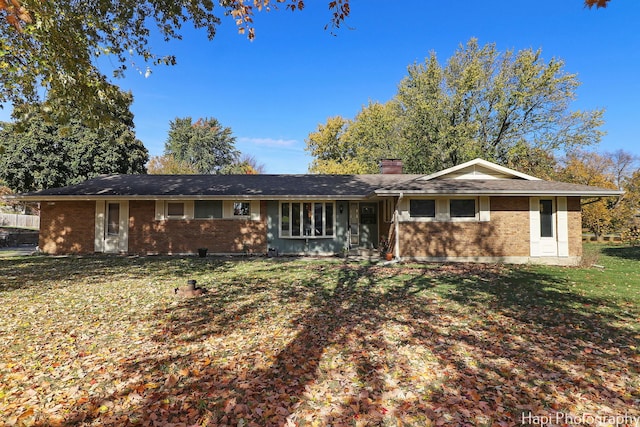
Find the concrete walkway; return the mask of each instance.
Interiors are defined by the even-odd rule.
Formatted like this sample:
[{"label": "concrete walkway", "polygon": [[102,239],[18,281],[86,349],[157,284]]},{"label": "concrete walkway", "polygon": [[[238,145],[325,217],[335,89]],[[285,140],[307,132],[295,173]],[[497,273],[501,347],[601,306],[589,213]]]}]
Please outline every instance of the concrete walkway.
[{"label": "concrete walkway", "polygon": [[16,247],[0,247],[0,258],[14,257],[21,256],[27,256],[33,254],[36,250],[37,246],[33,245],[23,245]]}]

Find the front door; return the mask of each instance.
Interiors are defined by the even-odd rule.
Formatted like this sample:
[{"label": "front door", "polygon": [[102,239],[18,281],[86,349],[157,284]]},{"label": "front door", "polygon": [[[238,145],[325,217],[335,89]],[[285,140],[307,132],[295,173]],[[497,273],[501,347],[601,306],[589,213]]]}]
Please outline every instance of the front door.
[{"label": "front door", "polygon": [[377,248],[378,244],[378,220],[377,215],[378,207],[377,203],[365,203],[351,202],[349,205],[349,235],[351,248]]},{"label": "front door", "polygon": [[360,203],[360,247],[371,249],[372,248],[377,248],[378,244],[378,228],[377,203]]}]

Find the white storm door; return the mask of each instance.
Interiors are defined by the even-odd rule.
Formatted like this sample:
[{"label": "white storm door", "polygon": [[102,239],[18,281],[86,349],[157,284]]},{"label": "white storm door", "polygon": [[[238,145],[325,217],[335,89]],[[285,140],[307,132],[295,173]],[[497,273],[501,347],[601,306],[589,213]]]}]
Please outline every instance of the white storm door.
[{"label": "white storm door", "polygon": [[540,256],[558,256],[558,246],[556,222],[556,207],[553,199],[540,199],[539,203],[540,237]]},{"label": "white storm door", "polygon": [[102,252],[107,253],[123,253],[128,251],[128,211],[129,206],[127,201],[106,201],[104,207],[104,221],[102,229]]}]

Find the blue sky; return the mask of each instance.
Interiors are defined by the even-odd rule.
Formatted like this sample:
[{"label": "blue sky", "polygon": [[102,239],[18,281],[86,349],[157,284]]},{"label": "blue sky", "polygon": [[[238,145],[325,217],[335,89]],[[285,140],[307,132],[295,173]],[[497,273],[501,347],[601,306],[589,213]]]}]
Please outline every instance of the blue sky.
[{"label": "blue sky", "polygon": [[304,150],[305,138],[330,116],[352,118],[369,100],[384,102],[392,98],[409,65],[424,60],[433,50],[443,64],[460,45],[475,36],[481,45],[495,42],[499,51],[542,48],[543,59],[560,58],[565,61],[565,71],[577,74],[582,83],[573,109],[605,108],[606,134],[597,151],[624,149],[640,156],[640,106],[640,33],[637,29],[640,13],[640,0],[612,0],[606,9],[585,9],[582,0],[563,0],[548,2],[497,0],[482,2],[475,0],[394,2],[378,0],[351,0],[352,14],[343,27],[332,34],[324,29],[330,18],[326,0],[307,0],[305,10],[293,13],[285,10],[259,14],[255,19],[256,39],[252,42],[238,33],[232,18],[224,18],[214,41],[208,41],[204,32],[185,28],[183,41],[152,41],[156,54],[176,54],[179,65],[153,67],[151,76],[144,78],[144,64],[139,64],[140,72],[130,71],[126,78],[115,80],[122,88],[133,92],[136,132],[152,155],[162,154],[170,121],[177,117],[214,117],[233,130],[239,149],[266,165],[266,173],[305,173],[311,160]]}]

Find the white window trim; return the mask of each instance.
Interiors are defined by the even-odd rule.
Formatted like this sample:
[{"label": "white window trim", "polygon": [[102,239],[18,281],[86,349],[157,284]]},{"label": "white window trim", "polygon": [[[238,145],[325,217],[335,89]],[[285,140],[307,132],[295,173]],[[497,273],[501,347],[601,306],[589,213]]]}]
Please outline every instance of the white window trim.
[{"label": "white window trim", "polygon": [[[233,201],[231,207],[231,216],[234,218],[250,218],[251,216],[251,203],[246,201]],[[249,209],[249,213],[247,214],[236,214],[235,209],[235,205],[238,204],[244,204],[248,205]]]},{"label": "white window trim", "polygon": [[[566,197],[530,197],[529,201],[530,235],[530,257],[568,257],[569,253],[568,220],[568,209]],[[540,212],[540,200],[552,200],[553,216],[552,215],[553,237],[541,237]],[[554,251],[547,250],[552,243],[550,242],[555,242],[556,250]]]},{"label": "white window trim", "polygon": [[[429,198],[415,197],[414,198],[410,198],[408,201],[408,213],[409,217],[413,220],[418,220],[423,219],[429,221],[433,221],[437,218],[438,214],[438,203],[437,199],[433,198]],[[411,213],[411,201],[415,201],[413,200],[432,200],[435,202],[434,205],[434,216],[412,216]]]},{"label": "white window trim", "polygon": [[[279,238],[296,240],[303,239],[331,239],[336,237],[336,220],[337,214],[335,201],[314,200],[285,200],[279,202],[278,209],[278,232]],[[323,235],[318,236],[314,234],[312,235],[303,235],[302,229],[304,225],[304,221],[301,221],[301,235],[291,235],[293,224],[291,213],[292,209],[292,204],[297,204],[311,203],[313,205],[316,203],[322,203],[323,205],[322,213]],[[289,229],[288,231],[289,235],[284,235],[282,228],[282,204],[285,203],[289,204]],[[333,234],[329,235],[326,234],[326,206],[331,204],[333,213]],[[311,230],[315,230],[314,225]],[[301,210],[301,216],[302,214],[302,208]]]},{"label": "white window trim", "polygon": [[[223,200],[223,207],[222,218],[195,218],[194,200],[156,200],[155,205],[155,219],[159,221],[162,220],[188,220],[207,221],[230,220],[245,220],[260,221],[260,200]],[[233,214],[233,206],[235,202],[250,203],[250,215],[237,216]],[[184,203],[184,215],[180,216],[168,216],[168,203]]]},{"label": "white window trim", "polygon": [[[446,199],[447,214],[450,222],[479,222],[480,215],[479,214],[479,202],[478,197],[451,197]],[[450,200],[474,200],[474,206],[475,212],[473,217],[452,217],[450,211]]]},{"label": "white window trim", "polygon": [[[193,218],[194,214],[194,206],[193,201],[169,200],[164,203],[164,215],[163,213],[164,218],[172,220],[180,220],[189,219]],[[173,204],[176,203],[183,203],[183,215],[169,215],[168,208],[169,204]]]},{"label": "white window trim", "polygon": [[[435,197],[419,196],[417,197],[408,197],[400,202],[399,222],[486,222],[490,221],[490,196],[463,196]],[[410,214],[410,200],[417,200],[415,199],[428,200],[435,200],[436,204],[436,208],[435,217],[412,217]],[[451,217],[450,210],[450,200],[454,199],[460,200],[475,199],[475,207],[476,211],[474,217]]]},{"label": "white window trim", "polygon": [[[224,200],[223,203],[223,219],[242,220],[249,220],[260,221],[260,200]],[[234,203],[250,203],[250,211],[249,215],[234,215]]]}]

